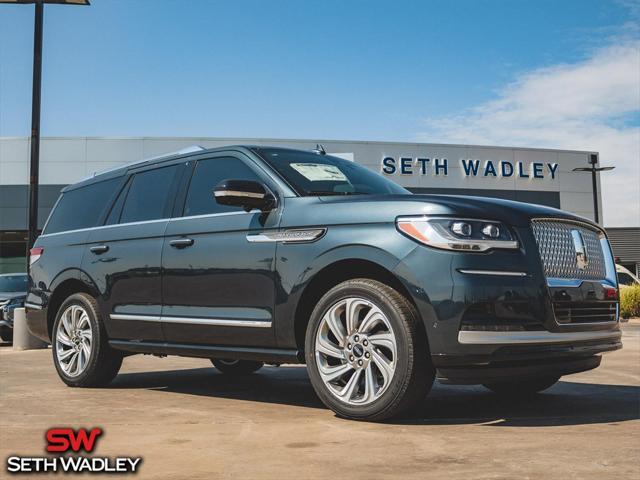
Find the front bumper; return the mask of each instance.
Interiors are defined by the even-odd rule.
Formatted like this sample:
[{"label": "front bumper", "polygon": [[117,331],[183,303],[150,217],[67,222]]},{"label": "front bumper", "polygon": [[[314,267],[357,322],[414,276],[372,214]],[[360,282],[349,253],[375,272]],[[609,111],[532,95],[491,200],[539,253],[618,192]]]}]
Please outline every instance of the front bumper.
[{"label": "front bumper", "polygon": [[599,366],[601,353],[621,348],[621,334],[616,313],[617,301],[607,297],[607,286],[599,282],[587,281],[564,285],[551,285],[545,277],[535,241],[529,228],[517,228],[517,234],[521,247],[518,251],[497,250],[477,254],[445,251],[419,246],[400,262],[395,273],[404,280],[422,317],[429,341],[431,356],[439,378],[448,383],[488,383],[503,378],[528,376],[533,377],[574,373]]},{"label": "front bumper", "polygon": [[437,370],[437,376],[442,383],[465,384],[491,383],[502,379],[550,376],[560,376],[589,370],[598,366],[603,353],[622,349],[621,333],[618,329],[612,331],[583,332],[550,334],[556,341],[552,343],[533,343],[531,338],[527,338],[528,342],[516,343],[521,338],[515,338],[509,343],[506,338],[502,338],[503,344],[491,343],[491,347],[496,347],[492,353],[475,355],[471,354],[449,354],[433,355],[432,360]]}]

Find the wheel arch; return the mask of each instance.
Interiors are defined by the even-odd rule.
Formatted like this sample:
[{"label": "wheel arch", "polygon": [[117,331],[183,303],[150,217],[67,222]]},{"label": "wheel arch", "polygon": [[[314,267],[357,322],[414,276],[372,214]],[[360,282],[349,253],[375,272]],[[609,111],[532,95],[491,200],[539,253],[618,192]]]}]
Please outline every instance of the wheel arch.
[{"label": "wheel arch", "polygon": [[52,294],[47,305],[47,330],[50,338],[52,338],[53,326],[59,309],[66,298],[76,293],[86,293],[96,298],[97,296],[97,291],[96,287],[83,279],[87,277],[77,271],[79,275],[60,279],[52,290]]},{"label": "wheel arch", "polygon": [[[300,354],[304,359],[305,337],[306,331],[313,309],[322,296],[336,285],[350,279],[359,278],[365,278],[376,280],[393,288],[401,294],[413,305],[418,315],[420,314],[414,299],[410,293],[408,288],[402,280],[390,270],[384,266],[371,260],[359,258],[349,258],[336,261],[325,266],[310,279],[304,288],[297,303],[294,316],[294,330],[296,346]],[[420,325],[424,330],[423,322],[419,321]]]}]

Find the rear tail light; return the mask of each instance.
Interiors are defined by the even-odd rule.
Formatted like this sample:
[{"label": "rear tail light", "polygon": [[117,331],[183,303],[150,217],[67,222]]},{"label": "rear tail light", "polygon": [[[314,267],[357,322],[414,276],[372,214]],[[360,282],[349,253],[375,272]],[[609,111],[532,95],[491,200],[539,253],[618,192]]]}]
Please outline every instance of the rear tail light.
[{"label": "rear tail light", "polygon": [[44,252],[44,248],[42,247],[35,247],[30,249],[30,254],[29,265],[33,265],[43,254]]},{"label": "rear tail light", "polygon": [[605,288],[605,298],[608,300],[617,300],[618,298],[618,290],[614,288]]}]

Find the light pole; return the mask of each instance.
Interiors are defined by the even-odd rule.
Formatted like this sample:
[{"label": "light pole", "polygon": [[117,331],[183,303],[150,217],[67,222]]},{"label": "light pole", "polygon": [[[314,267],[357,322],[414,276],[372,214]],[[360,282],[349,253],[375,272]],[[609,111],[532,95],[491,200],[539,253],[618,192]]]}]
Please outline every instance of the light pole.
[{"label": "light pole", "polygon": [[594,206],[594,218],[596,223],[599,223],[598,193],[597,190],[597,172],[613,170],[615,168],[614,166],[606,167],[596,167],[598,160],[598,154],[590,154],[589,163],[592,167],[578,167],[573,169],[573,171],[584,171],[591,172],[592,176],[592,186]]},{"label": "light pole", "polygon": [[90,5],[89,0],[0,0],[0,3],[11,4],[35,4],[34,27],[33,81],[32,86],[32,109],[30,155],[28,222],[27,259],[29,255],[29,250],[35,242],[37,236],[38,220],[38,197],[39,175],[40,125],[41,95],[42,52],[43,38],[43,11],[45,3],[53,4]]}]

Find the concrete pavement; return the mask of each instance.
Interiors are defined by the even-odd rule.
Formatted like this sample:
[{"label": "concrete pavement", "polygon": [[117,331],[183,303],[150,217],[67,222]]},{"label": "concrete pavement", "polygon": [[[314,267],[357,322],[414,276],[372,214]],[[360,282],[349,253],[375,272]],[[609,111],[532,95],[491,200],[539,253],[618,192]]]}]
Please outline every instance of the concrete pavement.
[{"label": "concrete pavement", "polygon": [[544,394],[530,400],[518,402],[503,400],[481,387],[436,386],[416,418],[384,424],[361,423],[339,419],[316,399],[303,366],[266,367],[255,375],[242,379],[227,378],[212,368],[208,360],[138,356],[126,358],[121,373],[108,389],[72,389],[63,385],[53,368],[50,350],[16,352],[0,346],[0,437],[1,477],[6,476],[6,459],[10,454],[43,456],[45,430],[53,426],[102,427],[105,431],[94,454],[101,456],[143,456],[139,478],[176,479],[248,478],[253,479],[467,478],[494,479],[532,478],[549,479],[640,479],[640,321],[624,325],[624,350],[606,355],[599,369],[567,377]]}]

